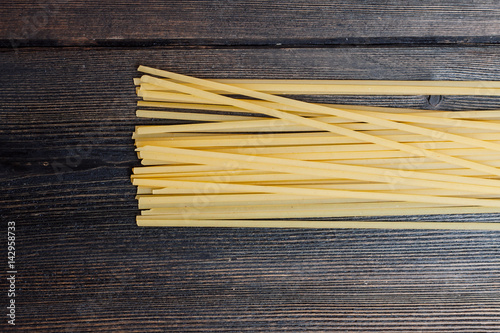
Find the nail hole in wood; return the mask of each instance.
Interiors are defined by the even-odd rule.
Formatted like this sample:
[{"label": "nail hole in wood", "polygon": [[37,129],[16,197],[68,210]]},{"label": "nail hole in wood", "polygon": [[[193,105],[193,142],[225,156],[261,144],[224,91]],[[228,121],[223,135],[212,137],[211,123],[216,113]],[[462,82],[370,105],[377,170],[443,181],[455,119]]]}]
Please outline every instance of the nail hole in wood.
[{"label": "nail hole in wood", "polygon": [[431,95],[427,97],[428,104],[433,107],[435,107],[439,105],[442,102],[443,98],[441,95]]}]

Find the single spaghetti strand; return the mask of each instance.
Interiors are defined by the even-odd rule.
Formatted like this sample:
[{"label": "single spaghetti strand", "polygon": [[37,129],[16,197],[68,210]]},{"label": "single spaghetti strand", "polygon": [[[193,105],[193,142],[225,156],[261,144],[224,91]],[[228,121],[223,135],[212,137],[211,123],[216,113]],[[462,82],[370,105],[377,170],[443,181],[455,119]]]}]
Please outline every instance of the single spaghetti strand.
[{"label": "single spaghetti strand", "polygon": [[[368,80],[361,83],[355,83],[347,81],[346,83],[333,84],[317,83],[311,82],[307,84],[296,82],[289,82],[285,84],[279,80],[272,82],[253,82],[250,80],[246,82],[229,83],[234,86],[252,90],[275,94],[292,94],[325,95],[350,94],[355,95],[471,95],[496,96],[500,94],[500,89],[497,87],[489,87],[479,86],[476,81],[476,86],[472,87],[463,85],[419,85],[406,83],[398,84],[388,81],[383,84],[375,84]],[[141,87],[152,91],[159,90],[168,90],[160,86],[147,83],[141,81]],[[210,89],[211,92],[218,93],[224,93],[224,90]],[[201,86],[194,84],[189,85],[198,88]],[[217,82],[215,79],[211,81]]]},{"label": "single spaghetti strand", "polygon": [[[374,85],[381,86],[385,85],[392,86],[420,86],[443,87],[456,87],[479,88],[500,88],[500,81],[461,81],[439,80],[417,80],[343,80],[318,79],[211,79],[212,81],[231,85],[234,84],[279,84],[286,85],[291,84],[308,85],[312,84],[329,85]],[[139,85],[142,83],[140,78],[134,78],[133,80],[135,85]]]},{"label": "single spaghetti strand", "polygon": [[399,222],[361,221],[329,221],[271,220],[185,220],[187,219],[174,220],[164,219],[160,217],[149,218],[142,216],[137,216],[137,223],[139,226],[150,227],[207,227],[243,228],[329,228],[368,229],[413,229],[417,230],[430,229],[457,230],[500,230],[500,223],[443,222],[409,222],[405,221]]},{"label": "single spaghetti strand", "polygon": [[191,219],[258,219],[291,218],[297,219],[308,218],[332,218],[362,216],[397,216],[420,215],[447,214],[464,214],[487,213],[498,213],[498,208],[480,207],[452,207],[440,206],[424,207],[397,207],[398,202],[393,202],[394,208],[373,208],[363,209],[363,203],[358,204],[360,208],[343,209],[327,208],[326,210],[316,209],[303,209],[295,210],[287,209],[279,211],[270,211],[254,209],[247,212],[240,212],[228,210],[220,212],[208,212],[204,209],[188,208],[178,209],[170,214],[163,214],[160,208],[149,211],[142,211],[142,216],[160,216],[172,219],[180,219],[184,218]]}]

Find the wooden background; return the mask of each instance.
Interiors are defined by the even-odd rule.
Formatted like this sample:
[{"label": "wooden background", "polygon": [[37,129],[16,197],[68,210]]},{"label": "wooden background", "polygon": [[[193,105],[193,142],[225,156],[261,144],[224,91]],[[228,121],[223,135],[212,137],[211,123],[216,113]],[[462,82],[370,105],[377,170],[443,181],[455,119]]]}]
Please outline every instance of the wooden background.
[{"label": "wooden background", "polygon": [[[2,266],[0,331],[73,332],[236,332],[315,331],[338,332],[500,332],[500,233],[481,231],[310,230],[138,228],[133,220],[138,211],[129,175],[137,162],[131,137],[135,125],[155,122],[134,117],[136,99],[132,82],[137,65],[143,64],[207,78],[304,78],[437,80],[500,80],[500,6],[497,1],[300,1],[106,1],[33,1],[7,0],[0,8],[0,195]],[[453,110],[500,108],[500,98],[442,97],[435,96],[339,97],[320,99],[338,102]],[[7,325],[7,221],[16,221],[16,327]],[[500,221],[500,214],[472,216],[449,215],[446,220]]]}]

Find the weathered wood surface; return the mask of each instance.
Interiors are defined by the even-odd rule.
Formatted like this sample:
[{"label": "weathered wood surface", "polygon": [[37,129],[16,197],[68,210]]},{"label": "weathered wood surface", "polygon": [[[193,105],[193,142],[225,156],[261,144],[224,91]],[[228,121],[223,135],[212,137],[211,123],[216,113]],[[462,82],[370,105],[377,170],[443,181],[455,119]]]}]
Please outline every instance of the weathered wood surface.
[{"label": "weathered wood surface", "polygon": [[[132,82],[137,64],[151,65],[201,77],[403,79],[500,80],[500,50],[496,47],[435,48],[361,48],[148,50],[144,49],[34,49],[6,50],[0,53],[0,117],[1,226],[6,231],[7,221],[17,221],[17,322],[19,331],[53,332],[152,331],[215,332],[230,331],[447,332],[497,332],[500,325],[500,234],[496,232],[460,231],[329,230],[304,230],[137,228],[133,220],[137,211],[133,188],[128,179],[132,167],[138,163],[130,136],[135,125],[151,122],[134,118],[135,95]],[[500,108],[500,98],[445,97],[437,106],[429,106],[429,96],[361,98],[338,96],[331,101],[446,109]],[[498,215],[450,216],[449,220],[473,220],[498,221]],[[2,253],[6,253],[6,240],[2,237]],[[5,316],[0,325],[8,329]],[[8,290],[3,278],[2,290]]]},{"label": "weathered wood surface", "polygon": [[495,0],[466,1],[352,1],[309,1],[299,0],[277,1],[248,0],[244,1],[168,1],[150,0],[138,2],[129,0],[100,2],[56,0],[36,1],[19,0],[3,2],[0,12],[0,45],[7,47],[29,45],[55,46],[86,45],[156,46],[161,45],[314,45],[405,44],[434,44],[472,43],[499,44],[500,6]]}]

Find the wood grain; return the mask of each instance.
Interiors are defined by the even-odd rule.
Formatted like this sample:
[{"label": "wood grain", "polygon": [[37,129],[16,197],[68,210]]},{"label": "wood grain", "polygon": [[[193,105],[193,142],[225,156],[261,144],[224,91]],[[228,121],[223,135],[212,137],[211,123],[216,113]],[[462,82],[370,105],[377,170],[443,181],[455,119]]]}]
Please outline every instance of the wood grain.
[{"label": "wood grain", "polygon": [[[130,137],[135,124],[165,123],[134,118],[135,100],[132,81],[137,64],[150,65],[201,77],[236,78],[279,78],[500,80],[499,48],[386,48],[360,47],[344,49],[210,49],[202,50],[138,49],[26,49],[0,53],[0,179],[1,225],[4,231],[8,220],[16,220],[18,269],[17,330],[42,332],[163,332],[167,331],[204,332],[332,331],[347,332],[497,332],[500,325],[500,234],[492,231],[308,230],[137,228],[134,223],[137,207],[128,177],[137,160]],[[367,97],[337,96],[326,101],[430,108],[431,96]],[[500,98],[444,97],[434,107],[442,109],[500,108]],[[498,221],[499,214],[476,216],[447,216],[448,221]],[[11,330],[2,321],[2,331]],[[0,246],[7,248],[4,236]],[[1,287],[7,289],[4,278]]]},{"label": "wood grain", "polygon": [[490,0],[468,1],[404,1],[382,1],[362,2],[350,0],[320,1],[313,2],[300,0],[276,1],[249,0],[239,1],[169,1],[149,0],[138,3],[130,0],[101,2],[89,1],[46,0],[35,3],[25,0],[4,2],[0,16],[0,45],[4,47],[17,47],[29,45],[60,46],[120,45],[125,46],[192,45],[311,45],[407,44],[454,43],[468,44],[472,43],[499,44],[500,9],[497,2]]}]

